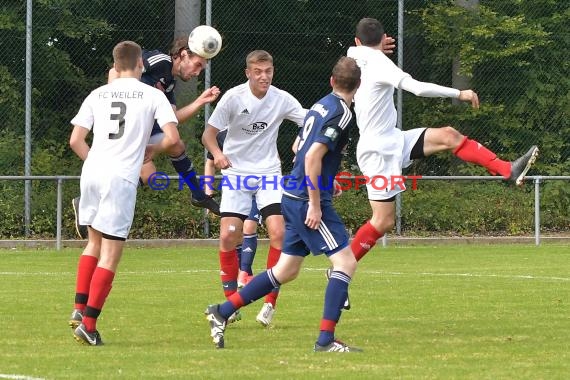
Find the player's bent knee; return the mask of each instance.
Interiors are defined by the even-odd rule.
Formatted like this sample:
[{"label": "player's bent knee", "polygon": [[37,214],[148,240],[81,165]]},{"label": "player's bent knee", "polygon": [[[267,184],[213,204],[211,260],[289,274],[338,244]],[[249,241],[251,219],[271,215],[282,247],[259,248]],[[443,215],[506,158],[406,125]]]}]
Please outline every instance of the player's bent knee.
[{"label": "player's bent knee", "polygon": [[225,230],[227,231],[221,231],[220,234],[220,245],[223,247],[232,247],[229,249],[235,248],[235,247],[241,239],[241,231],[231,231]]},{"label": "player's bent knee", "polygon": [[442,141],[445,146],[449,149],[454,149],[460,145],[462,141],[464,136],[454,128],[450,126],[446,126],[441,128],[442,136]]},{"label": "player's bent knee", "polygon": [[273,273],[276,278],[279,282],[279,283],[283,285],[284,284],[294,280],[298,277],[300,270],[300,268],[296,268],[288,267],[290,268],[283,267],[278,270],[277,271],[275,267],[273,269]]}]

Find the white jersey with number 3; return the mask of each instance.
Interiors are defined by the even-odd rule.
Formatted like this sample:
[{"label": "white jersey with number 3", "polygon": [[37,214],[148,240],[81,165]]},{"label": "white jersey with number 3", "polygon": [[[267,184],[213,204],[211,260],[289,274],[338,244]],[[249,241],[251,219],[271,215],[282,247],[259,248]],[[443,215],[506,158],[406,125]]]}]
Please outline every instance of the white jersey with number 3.
[{"label": "white jersey with number 3", "polygon": [[223,152],[233,166],[221,172],[225,174],[264,174],[281,173],[281,162],[278,154],[277,145],[278,130],[284,119],[292,121],[301,126],[307,111],[294,97],[287,92],[270,85],[265,97],[260,99],[254,96],[251,92],[248,81],[227,91],[220,100],[207,123],[220,130],[227,128],[227,134],[223,148]]},{"label": "white jersey with number 3", "polygon": [[93,131],[93,141],[87,157],[84,163],[82,175],[105,176],[119,176],[137,185],[144,157],[145,147],[148,142],[155,119],[161,127],[170,122],[178,123],[172,107],[163,92],[144,83],[135,78],[118,78],[111,83],[98,88],[92,92],[84,101],[78,113],[71,121],[73,125],[82,127]]}]

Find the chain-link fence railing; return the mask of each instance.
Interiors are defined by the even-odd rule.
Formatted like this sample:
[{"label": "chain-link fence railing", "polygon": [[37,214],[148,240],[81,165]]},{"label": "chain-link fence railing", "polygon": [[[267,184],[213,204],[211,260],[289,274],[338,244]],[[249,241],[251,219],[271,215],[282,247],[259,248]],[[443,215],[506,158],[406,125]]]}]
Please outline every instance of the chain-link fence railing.
[{"label": "chain-link fence railing", "polygon": [[[245,81],[245,56],[254,49],[265,49],[273,55],[275,66],[274,85],[291,93],[307,108],[330,90],[328,80],[333,63],[353,44],[355,23],[365,15],[381,20],[388,34],[398,39],[396,51],[390,57],[416,79],[459,88],[472,88],[479,94],[482,105],[478,111],[445,99],[421,98],[403,93],[401,112],[403,128],[451,125],[490,148],[505,159],[513,159],[535,144],[541,147],[541,157],[532,174],[567,176],[570,172],[570,109],[569,40],[569,3],[561,1],[471,0],[426,1],[414,0],[339,1],[284,0],[280,1],[181,1],[159,0],[110,2],[106,1],[18,1],[1,0],[0,43],[3,47],[0,62],[0,175],[24,175],[27,161],[31,175],[80,175],[81,163],[68,147],[71,120],[86,95],[97,86],[104,84],[112,61],[111,50],[118,41],[126,39],[137,41],[145,49],[166,50],[174,37],[187,34],[197,24],[210,20],[223,36],[224,48],[211,62],[210,82],[225,91]],[[200,211],[188,207],[188,191],[155,192],[142,190],[132,233],[138,237],[203,237],[204,216]],[[24,183],[20,181],[0,181],[0,213],[4,213],[5,224],[0,226],[0,238],[24,236]],[[53,182],[32,182],[30,233],[42,236],[52,234],[55,192]],[[485,175],[480,167],[461,163],[450,153],[424,159],[411,167],[410,172],[422,175]],[[205,122],[203,112],[179,128],[198,171],[203,167],[203,146],[198,142]],[[279,148],[284,172],[290,169],[293,154],[290,148],[297,129],[287,123],[280,129]],[[177,87],[179,107],[188,104],[204,86],[204,75],[195,81]],[[552,190],[561,195],[551,206],[560,212],[570,209],[568,186],[554,184]],[[358,134],[355,128],[345,166],[349,171],[357,172],[354,151]],[[64,195],[66,204],[78,191],[78,182],[65,183]],[[64,235],[72,237],[71,209],[66,209]],[[162,172],[174,173],[166,159],[156,164]],[[31,52],[32,70],[26,74],[26,54]],[[26,103],[26,77],[30,84],[31,103]],[[24,148],[27,139],[31,144],[31,156],[27,160]],[[26,23],[27,4],[32,4],[31,23]],[[357,194],[351,203],[360,202],[366,207],[365,197]],[[216,220],[212,218],[211,236],[216,234]],[[31,35],[31,49],[27,50],[26,35]],[[569,223],[563,223],[555,228],[570,228]],[[504,189],[498,188],[496,196],[501,197]]]}]

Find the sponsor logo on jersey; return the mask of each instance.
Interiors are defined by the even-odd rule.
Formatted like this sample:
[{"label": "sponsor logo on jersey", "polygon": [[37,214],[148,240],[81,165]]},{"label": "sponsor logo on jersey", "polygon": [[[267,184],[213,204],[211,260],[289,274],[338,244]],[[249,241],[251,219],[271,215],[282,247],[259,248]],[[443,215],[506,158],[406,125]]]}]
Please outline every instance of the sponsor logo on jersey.
[{"label": "sponsor logo on jersey", "polygon": [[245,127],[241,129],[247,134],[251,135],[255,135],[262,132],[267,128],[268,124],[265,122],[254,122]]}]

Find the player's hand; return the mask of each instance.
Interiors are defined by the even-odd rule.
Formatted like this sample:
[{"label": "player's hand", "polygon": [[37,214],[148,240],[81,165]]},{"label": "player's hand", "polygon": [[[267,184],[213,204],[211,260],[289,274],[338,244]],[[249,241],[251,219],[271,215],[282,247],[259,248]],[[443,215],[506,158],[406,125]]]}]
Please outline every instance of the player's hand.
[{"label": "player's hand", "polygon": [[343,192],[341,187],[337,180],[334,180],[334,185],[333,183],[334,188],[333,193],[333,197],[339,197]]},{"label": "player's hand", "polygon": [[219,88],[216,86],[212,86],[204,91],[198,98],[203,104],[210,103],[216,100],[219,96],[221,92]]},{"label": "player's hand", "polygon": [[395,39],[390,36],[389,37],[386,33],[384,35],[381,42],[381,48],[384,54],[391,54],[393,53],[396,46],[396,42]]},{"label": "player's hand", "polygon": [[320,206],[321,205],[315,206],[310,203],[309,204],[306,217],[305,224],[308,227],[315,230],[318,229],[321,221],[322,215],[322,214]]},{"label": "player's hand", "polygon": [[226,169],[233,166],[232,165],[231,161],[224,155],[222,154],[214,158],[214,164],[216,168],[222,170],[222,169]]},{"label": "player's hand", "polygon": [[462,90],[461,89],[460,94],[458,99],[465,102],[471,102],[472,107],[476,109],[479,108],[479,101],[478,96],[474,91],[470,90]]}]

